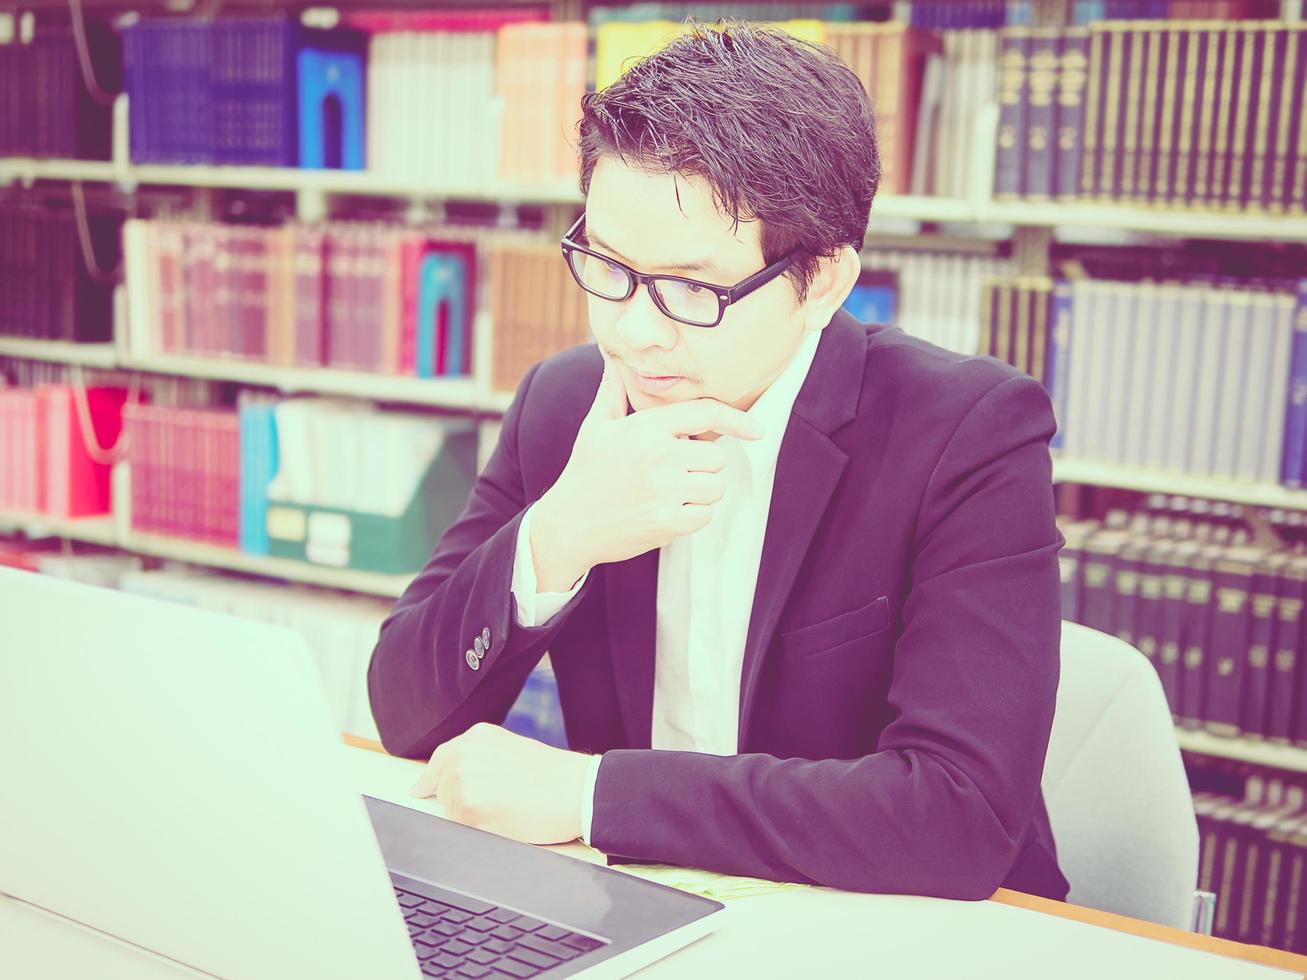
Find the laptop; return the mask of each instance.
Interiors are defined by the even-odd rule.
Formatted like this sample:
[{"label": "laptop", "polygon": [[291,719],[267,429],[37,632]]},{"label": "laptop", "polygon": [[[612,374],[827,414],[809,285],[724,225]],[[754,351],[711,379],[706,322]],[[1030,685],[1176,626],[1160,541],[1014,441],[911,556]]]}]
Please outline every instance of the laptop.
[{"label": "laptop", "polygon": [[[722,904],[359,794],[351,785],[345,752],[303,638],[286,629],[27,572],[0,568],[0,890],[5,896],[201,975],[237,978],[409,978],[449,976],[462,980],[623,976],[703,936],[719,924]],[[0,947],[0,975],[17,975]]]}]

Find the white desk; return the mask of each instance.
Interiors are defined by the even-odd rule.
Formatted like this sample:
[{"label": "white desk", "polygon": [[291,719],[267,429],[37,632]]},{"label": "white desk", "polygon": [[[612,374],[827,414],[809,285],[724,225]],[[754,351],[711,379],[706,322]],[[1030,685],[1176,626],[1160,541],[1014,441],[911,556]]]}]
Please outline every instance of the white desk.
[{"label": "white desk", "polygon": [[[1304,975],[1293,972],[996,902],[959,902],[918,897],[853,894],[818,888],[796,888],[731,901],[724,924],[713,934],[640,973],[651,978],[866,976],[905,978],[1025,978],[1057,976],[1060,980],[1149,978],[1200,980],[1276,980]],[[196,974],[56,920],[13,901],[0,899],[0,946],[6,962],[20,964],[22,980],[66,980],[77,977],[167,980]],[[434,801],[413,799],[407,794],[419,771],[414,764],[348,745],[340,750],[360,793],[438,814]],[[577,844],[557,849],[583,859],[602,861],[600,854]]]}]

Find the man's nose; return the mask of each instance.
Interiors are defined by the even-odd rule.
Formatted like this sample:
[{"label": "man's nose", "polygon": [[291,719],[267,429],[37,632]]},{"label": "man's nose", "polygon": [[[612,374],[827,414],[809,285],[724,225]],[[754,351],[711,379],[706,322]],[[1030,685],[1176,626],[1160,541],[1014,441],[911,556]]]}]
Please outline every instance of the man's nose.
[{"label": "man's nose", "polygon": [[634,293],[623,305],[623,309],[617,321],[617,325],[626,344],[632,349],[645,349],[653,347],[671,349],[677,344],[679,325],[667,316],[658,308],[646,286],[638,285]]}]

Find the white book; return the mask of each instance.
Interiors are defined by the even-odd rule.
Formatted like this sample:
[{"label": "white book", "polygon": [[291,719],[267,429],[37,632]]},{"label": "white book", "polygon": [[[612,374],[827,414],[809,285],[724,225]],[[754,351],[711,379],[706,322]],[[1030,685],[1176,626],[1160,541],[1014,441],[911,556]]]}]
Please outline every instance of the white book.
[{"label": "white book", "polygon": [[1226,327],[1216,423],[1216,438],[1213,453],[1213,475],[1232,479],[1236,474],[1237,459],[1250,371],[1249,346],[1251,335],[1251,295],[1248,291],[1224,289],[1222,293],[1226,312]]},{"label": "white book", "polygon": [[1128,373],[1123,428],[1122,462],[1136,467],[1144,463],[1152,388],[1157,368],[1156,352],[1158,341],[1158,327],[1155,310],[1156,298],[1156,285],[1150,281],[1122,287],[1122,292],[1128,294],[1127,306],[1133,312],[1124,328],[1133,338],[1133,350],[1126,365]]},{"label": "white book", "polygon": [[1190,440],[1186,471],[1194,475],[1208,476],[1214,473],[1216,432],[1222,381],[1222,360],[1225,350],[1226,326],[1226,303],[1221,291],[1210,287],[1193,287],[1201,304],[1202,334],[1199,357],[1199,369],[1195,399],[1193,431]]},{"label": "white book", "polygon": [[1108,392],[1119,390],[1119,385],[1113,385],[1110,377],[1112,332],[1110,326],[1114,298],[1107,282],[1093,281],[1088,291],[1086,332],[1089,340],[1088,347],[1089,361],[1084,389],[1087,402],[1083,416],[1082,443],[1086,459],[1105,460],[1108,441],[1105,436],[1108,407]]},{"label": "white book", "polygon": [[1163,286],[1160,316],[1165,319],[1173,319],[1176,325],[1176,356],[1171,374],[1172,380],[1166,435],[1163,447],[1163,465],[1170,470],[1188,472],[1190,465],[1190,447],[1194,439],[1204,334],[1202,310],[1203,291],[1195,287],[1168,284]]},{"label": "white book", "polygon": [[1066,417],[1062,421],[1064,433],[1063,452],[1069,458],[1088,458],[1087,432],[1089,427],[1091,368],[1093,359],[1094,325],[1091,319],[1096,303],[1094,284],[1091,280],[1080,279],[1071,281],[1072,295],[1070,345],[1068,354],[1067,403]]},{"label": "white book", "polygon": [[931,193],[941,197],[955,197],[955,170],[952,143],[956,138],[958,127],[958,75],[959,31],[943,31],[943,58],[941,66],[941,97],[938,115],[939,123],[935,135],[934,148],[935,164],[934,169],[935,183]]},{"label": "white book", "polygon": [[1156,336],[1147,382],[1149,395],[1146,406],[1145,435],[1141,465],[1150,468],[1163,468],[1167,462],[1166,453],[1170,428],[1173,395],[1177,382],[1176,374],[1178,357],[1180,352],[1180,326],[1178,312],[1178,287],[1173,284],[1151,284],[1144,319],[1153,323]]},{"label": "white book", "polygon": [[368,40],[367,63],[365,82],[365,157],[367,169],[376,173],[384,170],[379,153],[382,145],[380,130],[381,121],[379,111],[381,103],[380,98],[384,87],[382,79],[384,74],[383,60],[388,34],[373,34]]},{"label": "white book", "polygon": [[[1261,292],[1248,293],[1249,307],[1245,347],[1247,354],[1239,429],[1235,451],[1234,474],[1236,479],[1252,482],[1258,480],[1263,451],[1263,444],[1270,431],[1272,378],[1276,371],[1272,359],[1276,328],[1276,310],[1272,295]],[[1278,412],[1283,413],[1283,399]]]},{"label": "white book", "polygon": [[943,56],[937,52],[931,52],[927,57],[922,79],[921,93],[914,144],[909,190],[912,195],[925,196],[930,193],[934,176],[932,164],[936,158],[933,152],[935,133],[939,121],[942,83],[944,75]]},{"label": "white book", "polygon": [[1297,301],[1293,294],[1274,294],[1272,298],[1272,348],[1268,381],[1268,417],[1256,479],[1268,483],[1280,483],[1293,333],[1293,319]]},{"label": "white book", "polygon": [[1106,394],[1106,409],[1100,458],[1114,462],[1123,462],[1125,453],[1125,436],[1129,403],[1132,395],[1128,387],[1131,376],[1131,365],[1136,355],[1136,318],[1134,288],[1130,283],[1111,282],[1109,286],[1111,303],[1103,319],[1109,326],[1110,333],[1107,378],[1101,390]]},{"label": "white book", "polygon": [[127,306],[127,347],[133,357],[145,358],[151,354],[150,346],[152,305],[150,294],[150,272],[147,266],[145,239],[148,232],[148,223],[141,219],[131,218],[124,223],[122,232]]}]

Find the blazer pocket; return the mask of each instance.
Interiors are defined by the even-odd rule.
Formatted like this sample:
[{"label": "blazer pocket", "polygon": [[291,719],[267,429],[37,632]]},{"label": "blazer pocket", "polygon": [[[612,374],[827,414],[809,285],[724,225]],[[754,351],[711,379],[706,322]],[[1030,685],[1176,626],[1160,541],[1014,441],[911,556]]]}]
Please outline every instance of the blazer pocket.
[{"label": "blazer pocket", "polygon": [[889,624],[888,597],[882,596],[857,609],[842,613],[817,623],[797,628],[781,634],[782,657],[787,660],[793,660],[817,654],[857,639],[869,636],[886,628]]}]

